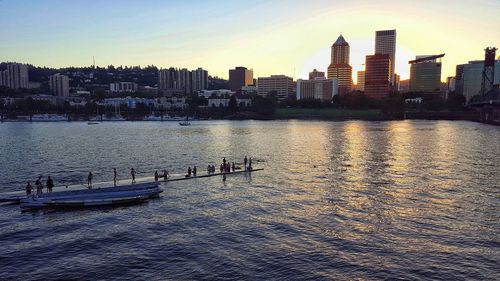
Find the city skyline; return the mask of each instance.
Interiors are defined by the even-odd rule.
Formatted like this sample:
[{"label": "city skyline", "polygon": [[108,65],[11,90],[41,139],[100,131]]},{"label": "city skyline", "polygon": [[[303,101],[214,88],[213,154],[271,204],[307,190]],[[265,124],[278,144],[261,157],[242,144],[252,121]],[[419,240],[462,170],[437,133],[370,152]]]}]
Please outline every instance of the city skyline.
[{"label": "city skyline", "polygon": [[205,68],[213,75],[228,79],[228,70],[237,66],[244,66],[255,71],[254,78],[280,74],[306,79],[313,68],[325,72],[330,62],[330,47],[341,33],[351,46],[350,63],[353,68],[353,81],[357,82],[356,72],[364,69],[363,64],[366,56],[375,53],[375,30],[397,29],[396,73],[401,75],[401,80],[409,78],[410,68],[408,61],[419,55],[445,53],[441,81],[446,81],[446,76],[454,76],[456,65],[483,58],[484,47],[500,45],[500,31],[495,24],[495,16],[500,7],[500,1],[480,1],[440,2],[422,1],[418,3],[385,1],[374,3],[367,1],[351,1],[346,3],[283,1],[253,1],[224,3],[219,1],[174,3],[150,2],[146,5],[134,1],[120,2],[113,1],[95,2],[73,1],[69,3],[58,1],[0,1],[0,35],[4,43],[0,48],[0,61],[14,61],[41,66],[58,67],[91,65],[94,55],[98,66],[116,65],[155,65],[159,67]]}]

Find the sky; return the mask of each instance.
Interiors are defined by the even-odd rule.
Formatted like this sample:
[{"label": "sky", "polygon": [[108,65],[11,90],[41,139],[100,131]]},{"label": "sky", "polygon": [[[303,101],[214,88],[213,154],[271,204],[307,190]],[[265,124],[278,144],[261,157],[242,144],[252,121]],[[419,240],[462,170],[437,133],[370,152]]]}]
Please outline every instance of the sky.
[{"label": "sky", "polygon": [[312,69],[326,70],[330,62],[330,47],[341,33],[350,45],[350,63],[353,68],[353,78],[356,83],[356,71],[364,69],[365,56],[374,53],[375,30],[397,29],[396,70],[403,80],[410,78],[408,61],[419,55],[447,53],[443,59],[442,80],[455,75],[455,65],[484,57],[484,48],[490,46],[500,47],[500,0],[398,0],[353,0],[347,1],[325,0],[234,0],[230,1],[202,0],[164,1],[100,0],[0,0],[0,61],[12,61],[52,67],[90,66],[94,57],[98,66],[138,65],[143,66],[154,64],[159,67],[183,67],[191,69],[202,67],[211,75],[228,78],[228,69],[240,66],[254,69],[254,77],[284,74],[296,78],[306,78]]}]

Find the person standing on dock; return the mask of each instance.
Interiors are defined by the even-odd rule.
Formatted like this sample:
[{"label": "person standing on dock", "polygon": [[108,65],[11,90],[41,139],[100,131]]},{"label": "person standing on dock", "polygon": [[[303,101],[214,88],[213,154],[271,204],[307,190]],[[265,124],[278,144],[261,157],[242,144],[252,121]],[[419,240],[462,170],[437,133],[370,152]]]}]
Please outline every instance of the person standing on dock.
[{"label": "person standing on dock", "polygon": [[135,184],[136,182],[135,178],[136,172],[133,167],[132,169],[131,167],[131,171],[130,171],[132,179],[132,184]]},{"label": "person standing on dock", "polygon": [[207,174],[211,174],[211,167],[209,164],[207,167]]},{"label": "person standing on dock", "polygon": [[159,177],[158,171],[156,170],[154,174],[155,182],[157,182]]},{"label": "person standing on dock", "polygon": [[231,166],[232,172],[235,172],[236,166],[235,168],[235,164],[233,161]]},{"label": "person standing on dock", "polygon": [[87,181],[88,188],[92,188],[92,180],[93,176],[92,172],[89,172],[88,176]]},{"label": "person standing on dock", "polygon": [[244,159],[244,163],[245,171],[247,169],[247,165],[248,161],[247,156],[245,155]]},{"label": "person standing on dock", "polygon": [[192,171],[190,166],[189,165],[188,170],[187,177],[191,177],[191,175]]},{"label": "person standing on dock", "polygon": [[42,176],[39,176],[35,183],[35,184],[37,191],[37,195],[40,194],[44,193],[43,192],[43,186],[41,182],[41,180]]},{"label": "person standing on dock", "polygon": [[113,178],[114,186],[118,185],[117,184],[117,172],[116,168],[113,168]]},{"label": "person standing on dock", "polygon": [[193,171],[193,176],[196,177],[197,171],[197,167],[195,166],[194,165],[193,169],[192,173]]},{"label": "person standing on dock", "polygon": [[51,193],[54,186],[54,184],[53,180],[49,175],[46,182],[47,190],[47,192]]},{"label": "person standing on dock", "polygon": [[167,170],[164,170],[163,172],[163,176],[165,183],[168,179],[169,175]]},{"label": "person standing on dock", "polygon": [[30,182],[28,182],[26,186],[26,195],[30,195],[32,192],[33,187],[32,186]]},{"label": "person standing on dock", "polygon": [[249,160],[249,165],[251,168],[252,164],[252,157],[250,157]]}]

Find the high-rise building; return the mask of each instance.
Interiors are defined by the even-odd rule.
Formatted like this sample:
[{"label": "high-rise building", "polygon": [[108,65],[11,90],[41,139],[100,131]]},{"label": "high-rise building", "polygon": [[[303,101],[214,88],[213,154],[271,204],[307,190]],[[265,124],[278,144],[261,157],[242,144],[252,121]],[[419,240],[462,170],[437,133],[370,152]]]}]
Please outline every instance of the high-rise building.
[{"label": "high-rise building", "polygon": [[442,65],[440,59],[445,55],[443,54],[439,55],[425,56],[416,56],[416,60],[409,61],[410,67],[410,91],[417,92],[437,92],[440,90],[441,82],[441,69]]},{"label": "high-rise building", "polygon": [[208,71],[201,69],[203,68],[199,68],[191,72],[192,76],[192,91],[195,92],[208,89]]},{"label": "high-rise building", "polygon": [[[467,64],[462,65],[461,86],[461,93],[457,92],[458,90],[458,79],[456,79],[456,93],[464,95],[467,101],[475,95],[479,95],[481,91],[483,75],[484,65],[484,60],[478,60],[476,61],[471,61]],[[500,60],[495,60],[494,84],[500,84]]]},{"label": "high-rise building", "polygon": [[390,85],[391,65],[390,56],[386,54],[375,54],[366,56],[365,69],[365,94],[372,98],[383,98],[387,97],[390,90]]},{"label": "high-rise building", "polygon": [[25,88],[29,88],[29,84],[28,67],[26,64],[14,63],[7,63],[7,69],[0,72],[0,86],[4,86],[10,88],[16,89]]},{"label": "high-rise building", "polygon": [[349,45],[342,35],[340,35],[332,46],[331,51],[331,62],[328,68],[328,78],[338,78],[338,90],[341,95],[346,93],[350,91],[352,87],[352,68],[349,64],[349,55],[350,49]]},{"label": "high-rise building", "polygon": [[362,91],[364,91],[365,87],[365,71],[357,71],[357,90]]},{"label": "high-rise building", "polygon": [[391,62],[390,69],[391,67],[390,80],[391,85],[394,84],[395,63],[396,43],[396,29],[390,30],[376,31],[375,46],[375,54],[385,54],[389,55],[389,58]]},{"label": "high-rise building", "polygon": [[306,99],[317,99],[326,102],[331,102],[333,97],[338,94],[338,78],[333,78],[331,79],[324,79],[306,80],[298,79],[296,87],[296,96],[297,100]]},{"label": "high-rise building", "polygon": [[248,86],[254,84],[253,77],[253,71],[252,69],[248,69],[245,67],[235,67],[235,69],[230,69],[229,72],[229,86],[230,90],[235,91],[240,91],[243,86]]},{"label": "high-rise building", "polygon": [[257,80],[257,91],[258,95],[266,96],[271,92],[275,92],[277,96],[278,101],[282,101],[287,99],[291,95],[295,94],[295,86],[293,78],[283,75],[272,75],[269,77],[259,77]]},{"label": "high-rise building", "polygon": [[171,68],[159,70],[159,81],[158,86],[159,93],[163,94],[172,95],[176,94],[179,95],[189,94],[197,91],[204,90],[208,88],[208,72],[201,68],[191,71],[185,68],[181,69]]},{"label": "high-rise building", "polygon": [[69,95],[69,78],[68,76],[57,73],[49,77],[49,86],[53,94],[57,96],[64,97],[68,97]]},{"label": "high-rise building", "polygon": [[309,80],[314,80],[318,78],[322,79],[325,78],[325,72],[319,71],[316,69],[315,69],[311,72],[309,72]]}]

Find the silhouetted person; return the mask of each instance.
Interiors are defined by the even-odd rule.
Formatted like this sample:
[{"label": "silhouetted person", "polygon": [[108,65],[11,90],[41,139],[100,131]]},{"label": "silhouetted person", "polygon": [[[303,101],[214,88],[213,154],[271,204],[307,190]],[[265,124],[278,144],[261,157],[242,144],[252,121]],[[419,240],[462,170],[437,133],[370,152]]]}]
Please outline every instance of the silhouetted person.
[{"label": "silhouetted person", "polygon": [[92,172],[89,172],[87,180],[87,184],[90,189],[92,186],[92,182],[93,176]]},{"label": "silhouetted person", "polygon": [[53,179],[49,176],[48,177],[46,182],[47,190],[50,194],[51,193],[53,189],[54,185]]},{"label": "silhouetted person", "polygon": [[211,174],[211,167],[209,164],[207,167],[207,173],[210,174]]},{"label": "silhouetted person", "polygon": [[194,177],[196,177],[197,173],[197,168],[198,167],[194,166],[192,172]]},{"label": "silhouetted person", "polygon": [[252,166],[252,157],[250,157],[249,160],[249,166]]},{"label": "silhouetted person", "polygon": [[246,171],[247,167],[248,160],[246,155],[244,158],[244,164],[245,169]]},{"label": "silhouetted person", "polygon": [[130,171],[132,179],[132,184],[135,184],[136,182],[135,178],[136,172],[133,167],[132,169],[131,167],[131,173]]},{"label": "silhouetted person", "polygon": [[191,177],[191,175],[192,171],[190,166],[189,165],[188,170],[187,177]]},{"label": "silhouetted person", "polygon": [[158,181],[159,175],[157,169],[154,174],[155,181]]},{"label": "silhouetted person", "polygon": [[232,172],[235,172],[236,166],[235,168],[235,164],[236,163],[232,162],[232,167],[231,165]]},{"label": "silhouetted person", "polygon": [[167,180],[169,176],[168,172],[169,171],[165,170],[163,172],[164,181],[168,181]]},{"label": "silhouetted person", "polygon": [[114,186],[118,185],[117,184],[117,172],[116,168],[113,168],[113,178]]},{"label": "silhouetted person", "polygon": [[42,194],[43,192],[43,186],[41,180],[42,176],[39,176],[35,183],[36,188],[37,192],[37,194]]},{"label": "silhouetted person", "polygon": [[32,192],[33,187],[32,186],[30,182],[28,182],[26,186],[26,195],[30,195]]}]

